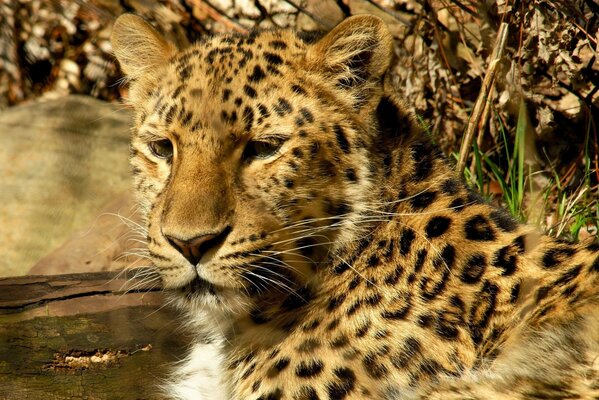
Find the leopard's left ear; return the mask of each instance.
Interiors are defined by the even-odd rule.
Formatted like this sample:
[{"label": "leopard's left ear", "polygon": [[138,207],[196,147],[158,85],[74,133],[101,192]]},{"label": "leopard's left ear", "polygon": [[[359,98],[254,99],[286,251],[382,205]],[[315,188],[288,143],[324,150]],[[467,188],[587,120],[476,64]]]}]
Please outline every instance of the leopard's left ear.
[{"label": "leopard's left ear", "polygon": [[322,71],[342,89],[360,89],[364,84],[373,82],[382,83],[382,78],[389,67],[393,54],[393,38],[384,22],[378,17],[367,15],[357,15],[344,20],[308,50],[307,61],[311,69]]}]

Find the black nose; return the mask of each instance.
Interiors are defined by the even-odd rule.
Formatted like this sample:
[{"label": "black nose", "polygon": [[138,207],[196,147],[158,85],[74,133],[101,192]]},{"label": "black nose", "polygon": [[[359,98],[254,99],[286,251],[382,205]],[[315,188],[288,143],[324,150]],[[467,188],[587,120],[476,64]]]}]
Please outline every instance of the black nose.
[{"label": "black nose", "polygon": [[165,235],[166,238],[171,245],[177,250],[193,265],[197,265],[201,257],[211,248],[223,242],[225,238],[230,230],[230,228],[227,228],[219,233],[207,233],[201,234],[189,239],[178,238],[172,235]]}]

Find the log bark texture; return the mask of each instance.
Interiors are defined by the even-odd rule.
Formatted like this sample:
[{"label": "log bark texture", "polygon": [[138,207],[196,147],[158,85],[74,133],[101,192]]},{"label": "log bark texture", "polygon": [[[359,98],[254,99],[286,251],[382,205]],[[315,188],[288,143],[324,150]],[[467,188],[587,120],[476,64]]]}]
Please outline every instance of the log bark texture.
[{"label": "log bark texture", "polygon": [[135,279],[128,279],[113,272],[44,276],[29,276],[0,279],[0,400],[111,399],[163,399],[158,387],[166,378],[170,364],[182,358],[189,339],[177,328],[176,313],[164,305],[164,295],[159,288],[152,288]]}]

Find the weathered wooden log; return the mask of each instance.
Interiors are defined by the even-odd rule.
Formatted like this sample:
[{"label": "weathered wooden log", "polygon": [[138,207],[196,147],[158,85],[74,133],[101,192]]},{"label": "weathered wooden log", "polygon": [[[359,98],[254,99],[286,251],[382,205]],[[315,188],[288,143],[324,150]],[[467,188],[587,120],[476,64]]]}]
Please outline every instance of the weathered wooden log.
[{"label": "weathered wooden log", "polygon": [[0,279],[0,400],[71,399],[163,399],[158,387],[165,378],[170,364],[180,359],[189,341],[183,332],[176,328],[176,313],[164,305],[164,295],[158,287],[154,287],[140,279],[113,272],[45,276],[28,276]]}]

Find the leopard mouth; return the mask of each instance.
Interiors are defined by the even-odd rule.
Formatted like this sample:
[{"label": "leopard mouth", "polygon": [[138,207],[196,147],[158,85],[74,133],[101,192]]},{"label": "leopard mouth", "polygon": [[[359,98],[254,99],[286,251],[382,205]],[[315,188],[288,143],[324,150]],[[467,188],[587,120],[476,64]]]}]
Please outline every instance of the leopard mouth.
[{"label": "leopard mouth", "polygon": [[192,311],[193,315],[205,315],[210,314],[214,316],[231,315],[236,314],[240,315],[247,311],[245,307],[246,303],[246,298],[244,294],[237,290],[220,286],[198,276],[191,281],[186,285],[176,290],[175,302],[174,304],[188,311]]},{"label": "leopard mouth", "polygon": [[191,282],[179,289],[186,294],[202,295],[209,294],[216,296],[217,294],[215,285],[197,275],[196,275]]}]

